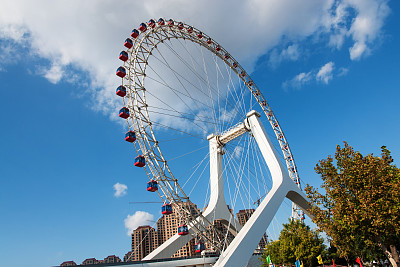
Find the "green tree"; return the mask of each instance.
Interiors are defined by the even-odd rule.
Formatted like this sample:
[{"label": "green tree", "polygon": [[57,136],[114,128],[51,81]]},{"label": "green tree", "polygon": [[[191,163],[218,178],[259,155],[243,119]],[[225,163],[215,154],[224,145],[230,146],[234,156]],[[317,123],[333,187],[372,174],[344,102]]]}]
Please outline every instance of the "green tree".
[{"label": "green tree", "polygon": [[354,151],[352,147],[345,142],[343,149],[338,145],[336,149],[335,160],[329,155],[326,160],[320,160],[315,169],[317,173],[321,175],[323,182],[322,187],[324,194],[308,185],[305,190],[311,202],[311,213],[315,216],[313,220],[321,230],[325,231],[331,240],[331,244],[338,248],[339,255],[347,258],[351,254],[355,254],[363,260],[370,259],[379,255],[377,248],[381,249],[393,266],[400,266],[400,262],[396,247],[399,242],[400,230],[400,170],[394,165],[390,152],[384,145],[381,149],[381,157],[377,157],[370,154],[364,156],[359,152]]},{"label": "green tree", "polygon": [[266,246],[266,250],[262,256],[263,266],[267,266],[265,258],[269,255],[274,264],[294,264],[297,259],[303,260],[304,266],[316,266],[317,262],[316,257],[324,252],[325,247],[323,243],[323,238],[320,237],[318,232],[310,229],[311,228],[299,220],[290,220],[288,224],[283,224],[283,228],[280,233],[279,240],[269,242]]}]

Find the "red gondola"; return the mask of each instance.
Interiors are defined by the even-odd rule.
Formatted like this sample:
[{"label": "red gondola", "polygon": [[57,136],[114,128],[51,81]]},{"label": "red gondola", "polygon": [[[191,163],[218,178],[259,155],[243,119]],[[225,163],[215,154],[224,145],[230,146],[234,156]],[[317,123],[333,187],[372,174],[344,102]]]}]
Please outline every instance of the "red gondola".
[{"label": "red gondola", "polygon": [[169,19],[167,23],[169,26],[173,26],[174,25],[174,21],[171,19]]},{"label": "red gondola", "polygon": [[267,105],[267,102],[266,101],[262,101],[262,105],[265,106]]},{"label": "red gondola", "polygon": [[276,122],[274,125],[275,129],[276,128],[279,126]]},{"label": "red gondola", "polygon": [[119,54],[119,59],[125,62],[126,61],[128,60],[128,53],[125,51],[121,51],[120,56]]},{"label": "red gondola", "polygon": [[147,191],[154,192],[158,190],[158,185],[157,181],[153,180],[152,180],[148,182],[147,185]]},{"label": "red gondola", "polygon": [[267,114],[270,116],[273,116],[273,113],[271,111]]},{"label": "red gondola", "polygon": [[142,156],[140,155],[135,158],[135,162],[134,165],[138,167],[144,167],[145,165],[145,158]]},{"label": "red gondola", "polygon": [[186,224],[183,224],[179,226],[178,229],[178,235],[185,235],[189,234],[188,228]]},{"label": "red gondola", "polygon": [[117,69],[116,74],[116,75],[122,78],[125,77],[126,73],[126,71],[124,67],[121,66]]},{"label": "red gondola", "polygon": [[228,53],[227,52],[224,56],[225,59],[229,59],[230,57]]},{"label": "red gondola", "polygon": [[125,107],[124,107],[120,109],[119,113],[119,117],[126,119],[128,118],[130,114],[129,113],[129,109]]},{"label": "red gondola", "polygon": [[161,207],[162,213],[164,215],[168,215],[173,213],[172,206],[171,204],[166,204],[162,205],[162,209]]},{"label": "red gondola", "polygon": [[251,81],[249,81],[248,84],[249,86],[253,86],[253,82]]},{"label": "red gondola", "polygon": [[237,68],[238,65],[237,62],[235,62],[232,64],[234,68]]},{"label": "red gondola", "polygon": [[302,213],[301,220],[305,220],[305,216],[304,213]]},{"label": "red gondola", "polygon": [[126,88],[124,86],[120,85],[116,90],[116,94],[119,96],[124,97],[126,94]]},{"label": "red gondola", "polygon": [[195,244],[195,253],[199,253],[203,251],[204,249],[205,251],[205,244],[203,242],[199,242]]},{"label": "red gondola", "polygon": [[147,27],[145,23],[141,23],[139,29],[141,32],[145,32],[147,29]]},{"label": "red gondola", "polygon": [[191,26],[190,25],[187,29],[188,34],[189,33],[192,33],[193,31],[193,27]]},{"label": "red gondola", "polygon": [[206,44],[211,44],[212,42],[211,38],[208,38],[206,42],[208,43]]},{"label": "red gondola", "polygon": [[217,45],[215,49],[217,50],[215,51],[220,51],[221,49],[219,45]]},{"label": "red gondola", "polygon": [[200,40],[203,36],[202,32],[199,32],[197,35],[197,36]]},{"label": "red gondola", "polygon": [[179,22],[178,25],[179,30],[182,30],[184,27],[183,23],[181,22]]},{"label": "red gondola", "polygon": [[148,25],[152,28],[154,28],[156,25],[154,20],[152,19],[150,19],[148,23]]},{"label": "red gondola", "polygon": [[260,96],[261,95],[260,90],[257,89],[255,93],[257,95],[255,96]]},{"label": "red gondola", "polygon": [[131,33],[131,36],[136,39],[139,35],[139,31],[137,29],[133,29]]},{"label": "red gondola", "polygon": [[157,24],[161,26],[166,24],[165,23],[165,22],[163,18],[160,18],[157,23],[159,23]]},{"label": "red gondola", "polygon": [[136,141],[136,135],[134,131],[128,131],[127,133],[126,131],[125,137],[125,141],[130,142],[131,142],[131,143]]},{"label": "red gondola", "polygon": [[128,48],[128,49],[132,48],[133,44],[133,41],[129,38],[128,37],[125,41],[124,46]]},{"label": "red gondola", "polygon": [[241,74],[242,77],[246,76],[246,75],[245,71],[242,71]]}]

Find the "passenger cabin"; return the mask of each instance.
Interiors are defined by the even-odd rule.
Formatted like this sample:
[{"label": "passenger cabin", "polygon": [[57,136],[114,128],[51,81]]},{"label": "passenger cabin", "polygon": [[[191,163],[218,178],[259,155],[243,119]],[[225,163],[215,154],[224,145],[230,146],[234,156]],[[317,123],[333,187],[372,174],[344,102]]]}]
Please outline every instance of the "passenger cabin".
[{"label": "passenger cabin", "polygon": [[136,141],[136,135],[134,131],[128,131],[127,133],[126,131],[125,137],[125,141],[130,142],[131,142],[131,143]]},{"label": "passenger cabin", "polygon": [[122,78],[125,77],[126,73],[126,71],[124,67],[121,66],[117,69],[116,74],[116,75]]},{"label": "passenger cabin", "polygon": [[140,155],[135,158],[135,162],[134,165],[138,167],[144,167],[145,165],[145,158],[142,156]]},{"label": "passenger cabin", "polygon": [[228,53],[225,53],[224,57],[225,59],[229,59],[230,57]]},{"label": "passenger cabin", "polygon": [[245,71],[242,71],[240,75],[243,77],[247,75],[246,74]]},{"label": "passenger cabin", "polygon": [[120,109],[119,113],[119,117],[126,119],[128,118],[130,114],[129,113],[129,109],[125,107],[124,107]]},{"label": "passenger cabin", "polygon": [[158,23],[157,21],[158,25],[163,26],[161,25],[165,25],[165,22],[163,18],[159,18]]},{"label": "passenger cabin", "polygon": [[129,38],[128,37],[125,41],[124,46],[128,48],[129,49],[133,47],[133,41]]},{"label": "passenger cabin", "polygon": [[219,45],[218,45],[215,47],[216,51],[220,51],[221,49]]},{"label": "passenger cabin", "polygon": [[179,226],[178,229],[178,235],[185,235],[189,234],[188,226],[185,224],[183,224]]},{"label": "passenger cabin", "polygon": [[192,33],[193,31],[193,27],[191,26],[190,25],[187,29],[188,34],[189,33]]},{"label": "passenger cabin", "polygon": [[249,81],[248,84],[249,86],[253,86],[253,82],[251,81]]},{"label": "passenger cabin", "polygon": [[204,249],[205,251],[205,244],[203,242],[199,242],[195,244],[195,253],[199,253],[203,251]]},{"label": "passenger cabin", "polygon": [[172,205],[167,203],[167,204],[162,205],[162,209],[161,207],[162,213],[164,215],[168,215],[173,213],[172,206]]},{"label": "passenger cabin", "polygon": [[156,25],[154,20],[152,19],[150,19],[148,23],[149,27],[154,28]]},{"label": "passenger cabin", "polygon": [[203,33],[201,32],[200,31],[197,35],[197,36],[200,40],[203,36]]},{"label": "passenger cabin", "polygon": [[141,32],[145,32],[147,29],[147,27],[145,23],[141,23],[139,27],[139,29]]},{"label": "passenger cabin", "polygon": [[237,62],[235,62],[232,64],[234,68],[237,68],[238,65]]},{"label": "passenger cabin", "polygon": [[154,192],[158,190],[158,185],[157,181],[153,180],[152,180],[148,182],[147,185],[147,191],[152,192]]},{"label": "passenger cabin", "polygon": [[139,31],[137,29],[133,29],[131,33],[131,36],[136,39],[139,35]]},{"label": "passenger cabin", "polygon": [[169,26],[173,26],[174,25],[174,21],[171,19],[169,19],[167,23]]},{"label": "passenger cabin", "polygon": [[128,60],[128,53],[125,51],[121,51],[120,56],[119,54],[119,59],[125,62],[126,61]]},{"label": "passenger cabin", "polygon": [[184,27],[183,23],[181,22],[179,22],[178,25],[179,30],[182,30]]},{"label": "passenger cabin", "polygon": [[208,43],[206,44],[211,44],[212,42],[211,38],[208,38],[206,42]]},{"label": "passenger cabin", "polygon": [[124,86],[120,85],[116,90],[116,94],[119,96],[124,97],[126,94],[126,88]]}]

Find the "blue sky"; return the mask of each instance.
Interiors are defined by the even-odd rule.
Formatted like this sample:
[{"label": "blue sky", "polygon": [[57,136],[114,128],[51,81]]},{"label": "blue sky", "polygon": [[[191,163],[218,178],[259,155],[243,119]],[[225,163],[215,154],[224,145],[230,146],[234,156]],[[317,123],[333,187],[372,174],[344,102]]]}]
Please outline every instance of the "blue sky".
[{"label": "blue sky", "polygon": [[[400,114],[397,102],[400,96],[400,70],[398,1],[365,0],[327,1],[305,1],[297,7],[288,1],[240,1],[218,3],[210,10],[211,1],[194,4],[176,1],[163,1],[158,5],[151,1],[145,4],[122,1],[117,5],[108,1],[61,1],[55,4],[50,1],[37,1],[35,5],[21,1],[3,1],[0,5],[0,149],[0,213],[0,253],[4,266],[54,266],[68,259],[80,263],[86,258],[94,257],[101,259],[113,254],[122,257],[130,248],[130,240],[124,220],[139,211],[146,211],[148,221],[159,217],[159,205],[129,205],[130,201],[154,201],[144,189],[146,178],[142,170],[133,167],[134,154],[123,138],[126,129],[115,112],[123,103],[113,94],[120,80],[113,74],[120,63],[117,58],[125,39],[140,22],[162,16],[184,21],[202,30],[219,42],[247,69],[275,112],[293,152],[302,182],[318,186],[322,182],[313,169],[318,161],[335,152],[336,145],[345,141],[364,154],[370,153],[379,154],[380,146],[386,145],[391,151],[397,165],[400,158]],[[126,185],[127,190],[117,197],[113,186],[118,183]],[[133,216],[130,223],[144,222]],[[46,11],[39,19],[38,11]],[[228,10],[232,15],[223,17]]]}]

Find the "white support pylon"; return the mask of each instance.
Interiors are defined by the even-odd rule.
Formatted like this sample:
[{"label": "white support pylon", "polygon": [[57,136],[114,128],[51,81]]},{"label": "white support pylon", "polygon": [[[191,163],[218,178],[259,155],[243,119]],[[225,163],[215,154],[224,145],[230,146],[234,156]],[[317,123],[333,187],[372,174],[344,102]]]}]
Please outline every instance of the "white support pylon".
[{"label": "white support pylon", "polygon": [[[252,111],[247,114],[247,118],[242,125],[237,126],[221,136],[210,135],[208,139],[210,143],[210,184],[211,190],[209,203],[202,215],[210,222],[220,219],[230,226],[229,230],[238,234],[228,247],[221,254],[214,266],[220,266],[239,267],[246,266],[258,243],[268,227],[284,199],[286,197],[296,203],[309,217],[313,216],[307,212],[309,205],[304,194],[295,184],[290,178],[286,169],[282,163],[278,158],[278,155],[265,131],[259,119],[259,115],[256,111]],[[271,173],[273,184],[272,188],[243,227],[242,228],[230,212],[225,202],[223,185],[222,148],[226,143],[250,130],[257,143]],[[167,258],[171,256],[184,245],[189,242],[192,237],[191,235],[182,236],[176,234],[169,239],[143,259],[144,260]],[[197,224],[204,223],[198,219],[188,224],[190,234],[194,234],[193,226]]]},{"label": "white support pylon", "polygon": [[259,119],[259,115],[256,111],[252,111],[247,114],[247,123],[258,145],[271,173],[273,184],[272,188],[249,219],[235,238],[224,252],[220,256],[218,260],[214,266],[218,266],[241,267],[246,265],[258,243],[260,238],[266,230],[279,208],[285,197],[287,197],[297,204],[308,216],[312,217],[307,210],[309,208],[308,203],[304,194],[295,184],[290,178],[286,169],[278,158],[278,155],[265,131]]}]

